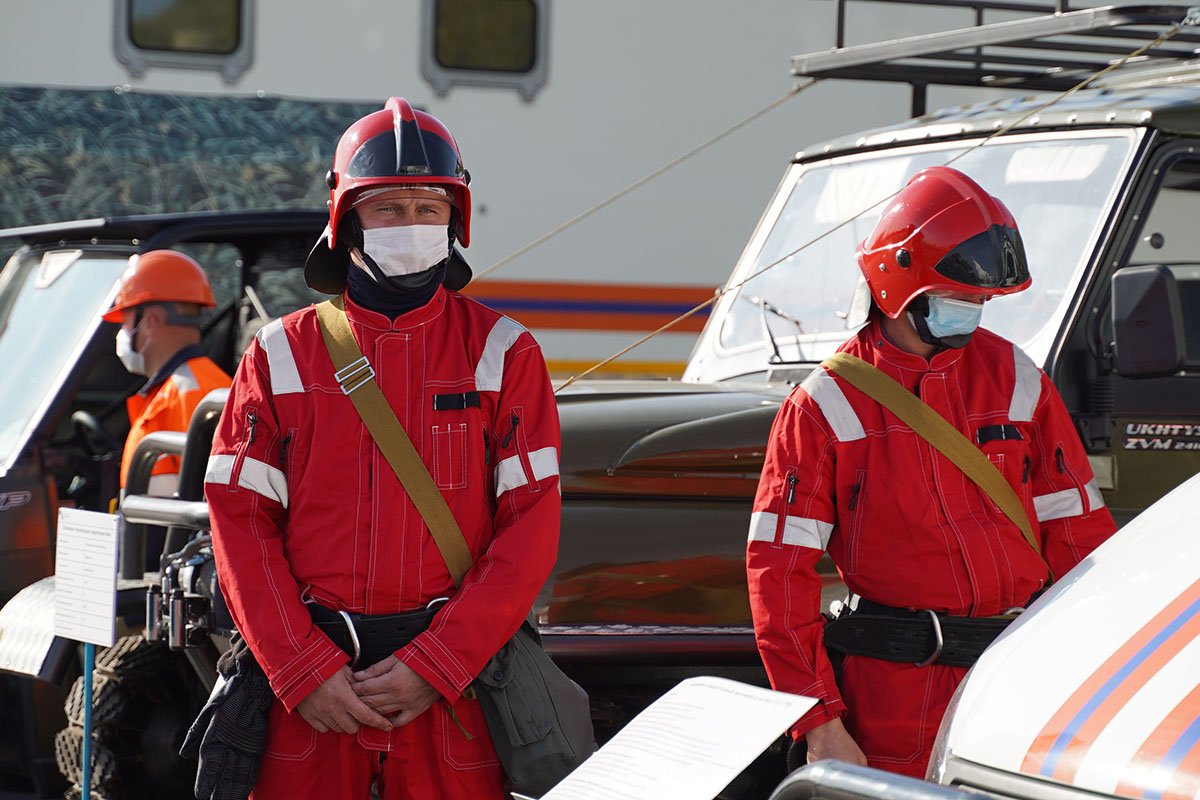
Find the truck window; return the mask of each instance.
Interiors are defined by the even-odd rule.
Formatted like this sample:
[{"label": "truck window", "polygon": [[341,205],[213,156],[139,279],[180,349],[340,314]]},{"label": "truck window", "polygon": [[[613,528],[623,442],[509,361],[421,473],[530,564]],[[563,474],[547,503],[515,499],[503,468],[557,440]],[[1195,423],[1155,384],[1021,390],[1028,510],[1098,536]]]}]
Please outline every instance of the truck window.
[{"label": "truck window", "polygon": [[443,96],[456,84],[515,88],[529,101],[545,82],[548,43],[547,0],[424,0],[422,15],[422,73],[437,92]]},{"label": "truck window", "polygon": [[[756,353],[760,364],[768,326],[783,360],[811,362],[827,357],[848,337],[845,321],[860,273],[853,253],[874,226],[885,201],[920,169],[945,163],[965,150],[962,143],[929,147],[914,147],[797,166],[793,185],[784,184],[786,199],[757,252],[750,250],[732,280],[747,280],[730,303],[718,340],[723,356]],[[1042,136],[1006,137],[971,151],[953,163],[999,197],[1016,217],[1028,254],[1034,285],[1017,298],[998,298],[987,304],[983,325],[1019,344],[1037,358],[1061,325],[1077,276],[1089,257],[1119,183],[1117,177],[1131,153],[1131,139],[1109,134],[1050,139]]]},{"label": "truck window", "polygon": [[134,77],[141,77],[148,67],[188,68],[220,71],[226,82],[234,82],[249,65],[252,57],[252,28],[254,0],[211,0],[204,2],[189,0],[115,0],[115,55]]},{"label": "truck window", "polygon": [[1135,242],[1129,264],[1165,264],[1170,267],[1178,283],[1183,311],[1187,349],[1186,361],[1189,367],[1200,367],[1200,229],[1196,226],[1200,217],[1200,159],[1181,158],[1169,164],[1157,193],[1152,201],[1141,231]]}]

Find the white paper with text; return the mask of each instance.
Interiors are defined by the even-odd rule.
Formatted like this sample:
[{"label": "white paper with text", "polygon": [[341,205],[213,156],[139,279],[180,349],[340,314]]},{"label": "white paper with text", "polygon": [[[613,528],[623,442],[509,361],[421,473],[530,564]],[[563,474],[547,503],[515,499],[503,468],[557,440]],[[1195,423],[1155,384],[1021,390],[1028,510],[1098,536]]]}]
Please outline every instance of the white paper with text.
[{"label": "white paper with text", "polygon": [[722,678],[700,677],[683,681],[644,710],[574,772],[543,796],[542,800],[663,800],[710,800],[817,701],[812,698],[773,691]]},{"label": "white paper with text", "polygon": [[102,646],[112,646],[115,641],[118,516],[63,507],[59,512],[56,548],[54,622],[55,634],[64,638]]}]

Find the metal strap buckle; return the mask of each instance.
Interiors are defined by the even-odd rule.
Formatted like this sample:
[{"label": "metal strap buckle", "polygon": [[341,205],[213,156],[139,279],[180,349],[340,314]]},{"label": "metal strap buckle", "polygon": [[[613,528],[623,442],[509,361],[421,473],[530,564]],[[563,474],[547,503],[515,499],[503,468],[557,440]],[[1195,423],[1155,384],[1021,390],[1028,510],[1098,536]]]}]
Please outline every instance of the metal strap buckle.
[{"label": "metal strap buckle", "polygon": [[354,652],[349,665],[353,670],[357,664],[361,654],[361,648],[356,629],[352,620],[347,612],[339,609],[337,612],[342,618],[346,626]]},{"label": "metal strap buckle", "polygon": [[375,371],[365,356],[337,371],[334,376],[338,382],[344,394],[348,395],[375,377]]},{"label": "metal strap buckle", "polygon": [[936,661],[942,653],[944,644],[943,636],[939,618],[935,612],[928,609],[924,611],[929,615],[935,636],[935,647],[931,655],[921,662],[914,664],[919,667],[925,667],[930,665]]}]

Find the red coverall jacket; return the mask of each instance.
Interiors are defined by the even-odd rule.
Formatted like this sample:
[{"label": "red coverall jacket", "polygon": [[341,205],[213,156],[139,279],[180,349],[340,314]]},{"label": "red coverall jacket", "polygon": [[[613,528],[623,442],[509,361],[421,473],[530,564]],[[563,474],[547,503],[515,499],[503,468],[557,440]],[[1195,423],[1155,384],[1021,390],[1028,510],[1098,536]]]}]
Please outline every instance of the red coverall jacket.
[{"label": "red coverall jacket", "polygon": [[[231,614],[288,712],[350,658],[313,624],[304,602],[373,615],[420,610],[437,597],[451,596],[428,629],[395,655],[453,702],[524,619],[556,559],[561,506],[558,473],[560,439],[557,409],[540,349],[524,327],[473,300],[440,288],[430,302],[393,320],[345,300],[345,306],[356,340],[375,370],[375,378],[440,489],[463,532],[476,563],[456,590],[428,529],[336,380],[313,306],[288,315],[262,328],[242,359],[215,438],[206,476],[217,567]],[[359,744],[373,750],[393,750],[406,728],[387,733],[365,726],[358,733]]]},{"label": "red coverall jacket", "polygon": [[[936,664],[929,668],[848,656],[844,664],[840,694],[822,641],[821,584],[813,567],[827,549],[852,593],[889,606],[970,616],[997,615],[1027,602],[1049,579],[1045,567],[1015,524],[961,471],[890,412],[836,375],[818,366],[783,404],[774,423],[753,508],[747,551],[748,580],[758,646],[774,689],[815,697],[821,701],[792,728],[795,737],[848,711],[847,726],[872,765],[923,776],[926,758],[946,703],[966,670]],[[972,441],[988,440],[980,447],[1013,486],[1040,537],[1043,556],[1059,577],[1116,530],[1071,421],[1054,385],[1017,346],[980,328],[965,348],[941,351],[928,360],[891,345],[874,319],[840,349],[869,362],[912,390]]]},{"label": "red coverall jacket", "polygon": [[[124,488],[136,446],[148,433],[160,431],[186,432],[196,406],[211,390],[229,387],[231,379],[221,368],[203,354],[198,347],[188,347],[179,353],[148,381],[146,387],[126,401],[131,425],[123,452],[120,483]],[[177,489],[180,464],[177,456],[161,456],[154,466],[149,487],[150,494],[157,496],[169,496]]]}]

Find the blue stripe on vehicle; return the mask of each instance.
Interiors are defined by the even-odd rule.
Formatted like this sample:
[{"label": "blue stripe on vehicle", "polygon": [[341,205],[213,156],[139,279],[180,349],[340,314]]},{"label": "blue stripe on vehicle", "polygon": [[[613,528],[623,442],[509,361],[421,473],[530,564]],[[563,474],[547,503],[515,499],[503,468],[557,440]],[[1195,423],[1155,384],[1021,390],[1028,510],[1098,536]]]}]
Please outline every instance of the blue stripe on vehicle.
[{"label": "blue stripe on vehicle", "polygon": [[1200,598],[1190,605],[1158,633],[1107,681],[1099,689],[1064,729],[1057,738],[1040,770],[1040,774],[1046,777],[1052,777],[1059,760],[1081,727],[1103,702],[1130,674],[1189,620],[1200,611]]}]

